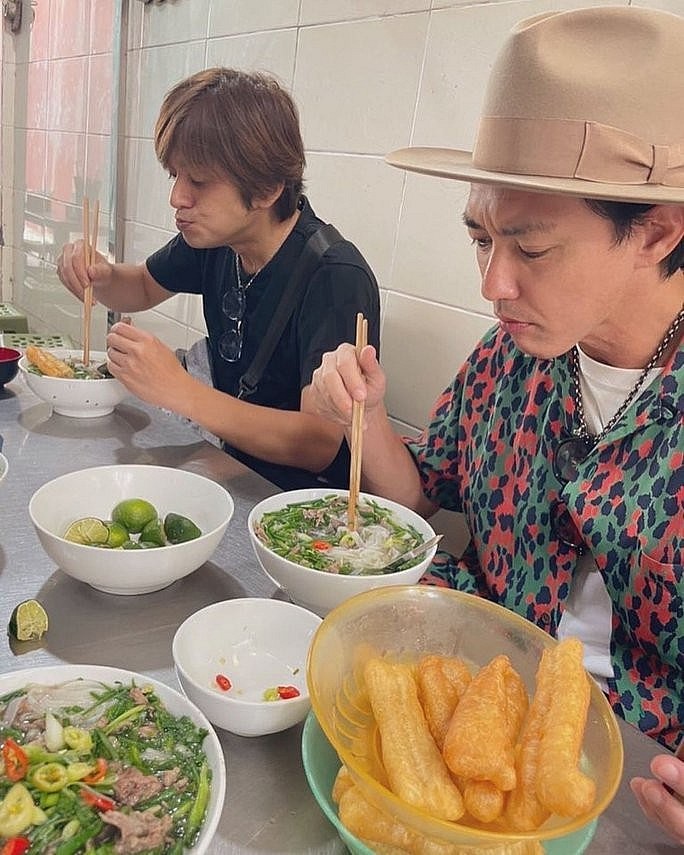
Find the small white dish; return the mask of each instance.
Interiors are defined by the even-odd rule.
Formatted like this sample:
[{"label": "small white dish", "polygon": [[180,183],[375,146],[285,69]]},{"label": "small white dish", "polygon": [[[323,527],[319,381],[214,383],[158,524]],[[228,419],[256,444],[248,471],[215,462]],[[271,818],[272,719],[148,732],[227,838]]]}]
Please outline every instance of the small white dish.
[{"label": "small white dish", "polygon": [[[183,622],[174,636],[172,648],[177,677],[184,692],[205,714],[212,723],[235,734],[252,737],[282,731],[302,721],[308,713],[310,704],[306,680],[306,659],[311,640],[322,619],[306,609],[284,601],[256,598],[238,598],[212,604],[194,613]],[[263,692],[279,686],[294,686],[299,692],[298,697],[266,701]],[[216,679],[220,675],[231,683],[229,689],[221,689]]]}]

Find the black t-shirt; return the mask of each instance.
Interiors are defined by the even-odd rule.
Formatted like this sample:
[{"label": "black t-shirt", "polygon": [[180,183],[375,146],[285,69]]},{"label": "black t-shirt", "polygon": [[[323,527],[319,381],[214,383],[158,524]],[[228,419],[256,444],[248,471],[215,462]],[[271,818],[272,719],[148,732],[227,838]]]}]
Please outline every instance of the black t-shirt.
[{"label": "black t-shirt", "polygon": [[[292,231],[275,255],[259,273],[245,292],[246,302],[242,331],[243,343],[241,356],[237,362],[229,362],[220,355],[218,344],[224,333],[236,326],[223,309],[224,295],[238,287],[234,252],[231,248],[192,249],[180,234],[147,259],[147,267],[152,277],[165,289],[173,292],[202,294],[214,386],[221,391],[237,396],[240,378],[249,368],[276,309],[291,272],[308,238],[322,223],[303,196],[300,202],[301,213]],[[299,410],[301,389],[308,385],[325,352],[333,350],[343,341],[354,342],[357,311],[368,319],[368,341],[378,348],[380,316],[378,287],[374,276],[358,249],[347,240],[328,248],[305,288],[303,299],[295,309],[249,402],[285,410]],[[321,478],[305,470],[268,463],[227,446],[227,451],[285,490],[321,483]],[[344,442],[336,460],[322,475],[325,484],[343,487],[348,483],[349,451]],[[242,273],[243,287],[251,277]]]}]

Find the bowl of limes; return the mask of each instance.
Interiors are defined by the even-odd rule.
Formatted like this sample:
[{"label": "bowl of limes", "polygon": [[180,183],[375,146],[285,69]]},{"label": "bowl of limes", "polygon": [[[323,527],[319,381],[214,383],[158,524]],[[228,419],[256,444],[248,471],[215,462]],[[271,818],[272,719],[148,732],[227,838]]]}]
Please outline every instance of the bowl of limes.
[{"label": "bowl of limes", "polygon": [[221,484],[201,475],[169,467],[131,464],[93,467],[65,474],[46,483],[33,494],[29,503],[29,515],[44,550],[59,568],[69,575],[107,593],[133,595],[160,590],[197,569],[211,557],[223,537],[234,510],[233,499]]}]

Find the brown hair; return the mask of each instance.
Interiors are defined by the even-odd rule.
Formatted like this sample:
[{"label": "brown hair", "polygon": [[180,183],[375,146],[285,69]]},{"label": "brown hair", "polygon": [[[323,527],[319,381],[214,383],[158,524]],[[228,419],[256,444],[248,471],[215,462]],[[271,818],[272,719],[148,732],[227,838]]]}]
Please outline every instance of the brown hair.
[{"label": "brown hair", "polygon": [[275,213],[282,222],[294,213],[303,187],[304,149],[299,126],[298,111],[291,97],[272,76],[261,73],[248,73],[232,69],[218,67],[200,71],[177,84],[165,95],[155,127],[155,151],[160,162],[167,170],[172,159],[179,156],[189,169],[207,172],[219,178],[227,178],[235,184],[246,206],[250,207],[254,199],[267,195],[283,184],[283,189],[274,206]]}]

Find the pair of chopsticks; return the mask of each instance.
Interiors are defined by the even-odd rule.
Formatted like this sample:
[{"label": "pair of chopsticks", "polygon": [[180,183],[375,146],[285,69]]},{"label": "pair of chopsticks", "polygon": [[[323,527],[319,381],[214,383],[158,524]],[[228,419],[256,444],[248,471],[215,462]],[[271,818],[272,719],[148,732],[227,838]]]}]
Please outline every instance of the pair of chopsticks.
[{"label": "pair of chopsticks", "polygon": [[[352,421],[350,443],[350,452],[351,456],[348,507],[348,528],[354,532],[357,527],[357,509],[360,487],[363,432],[364,403],[354,400],[352,407]],[[356,319],[356,337],[355,344],[357,360],[362,350],[367,345],[367,337],[368,323],[362,313],[358,313]]]},{"label": "pair of chopsticks", "polygon": [[[83,226],[84,258],[86,267],[90,267],[93,263],[95,257],[99,226],[99,199],[94,202],[94,221],[91,233],[90,228],[90,205],[88,197],[83,198]],[[92,309],[92,283],[84,288],[83,302],[84,306],[83,319],[83,363],[88,367],[90,360],[90,332]]]}]

